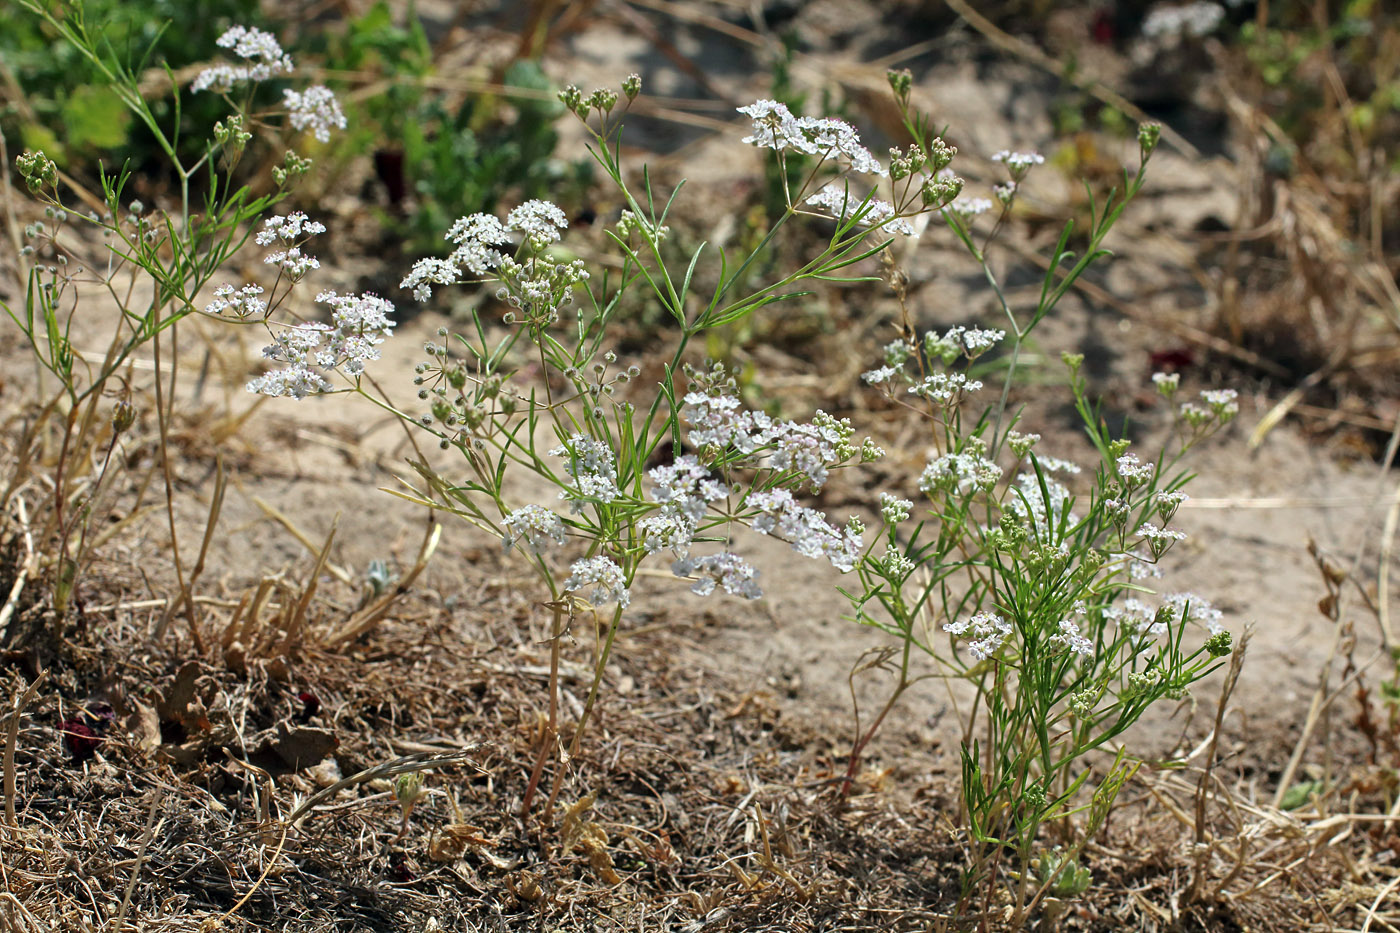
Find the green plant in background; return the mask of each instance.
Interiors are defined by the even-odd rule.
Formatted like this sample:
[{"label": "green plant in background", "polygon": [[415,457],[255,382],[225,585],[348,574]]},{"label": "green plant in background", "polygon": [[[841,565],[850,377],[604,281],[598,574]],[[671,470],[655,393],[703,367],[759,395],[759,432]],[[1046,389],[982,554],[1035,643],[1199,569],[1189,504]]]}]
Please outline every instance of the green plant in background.
[{"label": "green plant in background", "polygon": [[[179,368],[175,354],[177,325],[195,311],[198,294],[253,235],[248,225],[282,200],[311,164],[290,148],[261,182],[269,193],[258,195],[235,180],[235,172],[254,136],[251,127],[266,124],[270,115],[253,111],[254,93],[263,80],[290,72],[293,63],[270,34],[237,25],[215,40],[238,62],[207,67],[192,82],[194,100],[219,100],[224,116],[192,139],[184,132],[180,89],[168,107],[157,108],[143,94],[142,74],[90,25],[85,8],[21,0],[25,7],[92,71],[153,143],[164,162],[161,173],[174,179],[178,201],[167,210],[128,197],[132,171],[99,171],[101,212],[73,207],[64,196],[55,162],[42,152],[26,150],[15,163],[30,191],[46,204],[45,220],[26,227],[26,287],[22,305],[2,307],[33,349],[35,360],[48,377],[40,379],[41,399],[18,448],[18,465],[0,501],[7,510],[16,497],[44,499],[32,531],[57,617],[63,619],[76,598],[105,495],[125,458],[113,455],[124,434],[136,425],[131,365],[137,351],[148,347],[154,358],[153,393],[166,506],[179,594],[171,598],[157,632],[183,607],[196,643],[201,643],[190,589],[202,566],[202,557],[187,574],[176,537],[169,438]],[[272,262],[280,275],[265,299],[259,286],[217,298],[247,308],[274,309],[315,260],[301,255],[299,242],[288,242]],[[294,128],[325,135],[340,119],[333,95],[323,87],[284,91],[285,119]],[[100,231],[106,256],[93,263],[85,258],[85,244],[70,231],[77,224]],[[72,344],[76,324],[84,342],[107,340],[101,355],[81,355]],[[85,288],[95,288],[112,315],[93,314],[85,309]],[[172,114],[170,125],[161,122],[158,109]],[[229,109],[234,92],[241,102]]]},{"label": "green plant in background", "polygon": [[[432,251],[455,218],[474,212],[494,210],[504,196],[528,200],[548,193],[560,200],[578,200],[592,177],[585,162],[566,164],[554,157],[558,139],[555,124],[565,111],[537,61],[516,59],[504,71],[498,90],[484,85],[453,97],[461,102],[449,106],[440,91],[428,89],[437,73],[430,44],[414,9],[410,6],[405,27],[397,25],[388,3],[380,2],[351,22],[343,35],[328,39],[325,67],[383,81],[383,92],[347,104],[353,128],[340,150],[340,157],[370,154],[394,204],[411,197],[406,217],[384,216],[386,229],[408,239],[407,250],[417,255]],[[455,80],[470,87],[471,81],[450,75],[448,86]]]},{"label": "green plant in background", "polygon": [[86,0],[82,4],[52,5],[53,21],[10,13],[0,34],[0,56],[17,86],[28,92],[9,100],[0,114],[0,131],[26,149],[45,152],[60,168],[95,176],[94,160],[100,155],[110,165],[129,164],[143,174],[154,174],[166,163],[160,142],[124,103],[121,92],[87,53],[65,40],[63,29],[92,24],[100,27],[92,39],[100,56],[130,64],[130,72],[143,89],[151,116],[175,144],[182,159],[192,162],[201,157],[206,129],[228,112],[225,104],[211,97],[188,96],[179,101],[179,118],[189,132],[181,139],[174,96],[148,94],[152,82],[164,83],[163,67],[177,73],[208,60],[217,38],[232,22],[247,22],[260,14],[258,0],[211,0],[200,5],[200,16],[189,16],[189,5],[179,0]]},{"label": "green plant in background", "polygon": [[[1377,0],[1348,0],[1331,19],[1321,19],[1314,10],[1281,5],[1272,10],[1269,24],[1252,20],[1242,25],[1237,45],[1258,78],[1272,91],[1264,99],[1264,107],[1288,139],[1273,139],[1275,146],[1303,149],[1319,172],[1353,174],[1370,161],[1373,147],[1391,148],[1400,120],[1400,40],[1395,13]],[[1277,164],[1284,165],[1288,152],[1280,151]],[[1400,165],[1400,158],[1391,153],[1390,166]]]},{"label": "green plant in background", "polygon": [[[1068,251],[1073,223],[1067,224],[1052,254],[1034,306],[1019,310],[1008,300],[987,255],[1024,178],[1043,159],[1034,153],[997,152],[1010,177],[987,199],[958,198],[943,210],[948,227],[983,269],[1007,330],[963,326],[917,335],[906,313],[902,338],[885,348],[884,366],[864,374],[864,380],[929,424],[933,455],[918,481],[923,503],[885,495],[881,530],[856,565],[861,587],[844,590],[857,621],[895,636],[899,648],[876,656],[882,666],[896,661],[896,686],[870,726],[858,726],[845,784],[848,789],[864,747],[908,687],[929,675],[963,681],[972,691],[960,700],[963,815],[973,855],[963,909],[977,901],[991,905],[1005,877],[1014,909],[1008,929],[1020,929],[1045,894],[1085,884],[1075,861],[1083,842],[1093,836],[1134,767],[1121,747],[1109,771],[1099,776],[1083,756],[1112,745],[1157,700],[1180,697],[1230,650],[1231,638],[1208,603],[1193,594],[1174,594],[1150,603],[1147,581],[1159,560],[1183,534],[1170,528],[1189,476],[1178,468],[1183,453],[1231,420],[1238,409],[1232,390],[1213,391],[1180,407],[1176,441],[1141,461],[1125,439],[1113,437],[1086,395],[1080,357],[1067,355],[1072,397],[1097,454],[1087,491],[1074,495],[1068,485],[1081,466],[1035,450],[1040,435],[1020,432],[1022,416],[1008,404],[1024,342],[1090,265],[1108,254],[1101,245],[1128,202],[1140,191],[1159,130],[1143,126],[1137,173],[1123,176],[1123,194],[1091,207],[1092,227],[1082,256]],[[1033,865],[1041,826],[1087,811],[1090,815],[1070,853]],[[987,390],[972,367],[1009,338],[1002,390],[974,417],[971,399]],[[977,233],[974,219],[999,205],[1000,216],[987,234]],[[1155,380],[1163,397],[1175,397],[1180,379],[1159,373]],[[934,661],[935,673],[919,676],[912,665],[917,653]],[[926,139],[921,121],[906,117],[911,134]],[[1017,862],[1008,872],[1000,863],[1009,850]],[[891,74],[898,95],[908,76]]]}]

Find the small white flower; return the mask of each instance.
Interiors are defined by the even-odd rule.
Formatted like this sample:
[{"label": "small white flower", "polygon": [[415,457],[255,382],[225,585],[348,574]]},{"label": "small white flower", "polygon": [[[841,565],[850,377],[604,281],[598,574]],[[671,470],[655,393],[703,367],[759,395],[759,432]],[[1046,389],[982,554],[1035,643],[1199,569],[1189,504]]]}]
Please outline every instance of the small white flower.
[{"label": "small white flower", "polygon": [[604,555],[577,560],[571,566],[571,574],[564,584],[565,591],[576,591],[588,586],[594,586],[592,602],[595,606],[614,602],[624,609],[630,602],[630,595],[622,569],[612,560]]},{"label": "small white flower", "polygon": [[513,209],[507,217],[506,225],[507,229],[523,232],[538,248],[560,240],[562,230],[568,227],[567,217],[561,209],[550,202],[536,199],[525,202]]},{"label": "small white flower", "polygon": [[832,182],[807,199],[807,204],[822,207],[842,221],[859,212],[859,223],[876,227],[886,233],[908,236],[918,236],[907,220],[896,216],[895,206],[888,202],[874,197],[864,202],[852,196],[845,187]]},{"label": "small white flower", "polygon": [[946,622],[942,627],[946,633],[959,637],[970,634],[972,639],[968,645],[969,651],[976,660],[985,660],[995,654],[1012,630],[1012,625],[997,613],[982,610],[966,620]]},{"label": "small white flower", "polygon": [[551,540],[558,545],[564,545],[566,538],[565,526],[557,514],[537,504],[530,504],[509,513],[503,521],[506,532],[504,539],[504,548],[509,551],[519,540],[524,539],[535,554],[541,554]]},{"label": "small white flower", "polygon": [[690,589],[694,594],[705,596],[713,592],[717,583],[729,594],[757,600],[763,594],[757,583],[758,571],[736,554],[728,551],[713,555],[686,558],[676,561],[671,568],[677,577],[698,577]]},{"label": "small white flower", "polygon": [[311,85],[303,93],[288,89],[284,91],[284,103],[288,111],[289,121],[296,130],[310,129],[319,142],[329,142],[331,129],[346,129],[346,119],[333,92],[321,85]]},{"label": "small white flower", "polygon": [[325,233],[326,229],[324,224],[309,219],[308,215],[301,211],[297,211],[285,216],[275,215],[266,219],[262,230],[255,235],[255,242],[259,245],[267,246],[279,240],[288,245],[299,244],[312,237]]},{"label": "small white flower", "polygon": [[266,302],[258,297],[265,290],[261,287],[253,284],[245,285],[236,291],[232,285],[225,284],[218,287],[214,293],[216,299],[205,307],[205,312],[211,314],[222,314],[228,312],[240,318],[261,317],[267,310]]},{"label": "small white flower", "polygon": [[451,285],[459,281],[461,270],[452,261],[431,257],[427,257],[416,261],[410,273],[400,283],[400,288],[412,288],[414,300],[422,302],[429,300],[432,292],[431,288],[432,284]]}]

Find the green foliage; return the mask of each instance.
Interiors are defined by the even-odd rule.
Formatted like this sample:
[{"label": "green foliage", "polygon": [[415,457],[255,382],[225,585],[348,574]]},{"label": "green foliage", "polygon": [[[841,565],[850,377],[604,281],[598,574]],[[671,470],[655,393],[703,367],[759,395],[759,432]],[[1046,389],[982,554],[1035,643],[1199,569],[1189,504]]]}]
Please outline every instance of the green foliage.
[{"label": "green foliage", "polygon": [[[109,164],[155,165],[161,161],[161,150],[150,134],[143,132],[106,77],[85,52],[63,40],[54,24],[12,10],[0,32],[0,54],[25,94],[23,101],[10,101],[0,113],[0,131],[31,149],[42,149],[64,169],[95,175],[94,161],[99,155]],[[209,0],[200,4],[199,16],[191,16],[189,5],[181,0],[87,0],[78,4],[46,0],[42,5],[59,22],[92,24],[102,37],[92,51],[130,67],[143,80],[149,70],[167,66],[175,72],[217,56],[216,38],[235,23],[256,24],[272,29],[256,0]],[[194,160],[202,153],[206,129],[228,109],[215,95],[183,95],[179,104],[180,124],[194,131],[181,145],[181,157]],[[151,97],[150,112],[161,125],[173,126],[177,110],[173,96],[162,94]]]},{"label": "green foliage", "polygon": [[373,154],[393,200],[411,193],[413,210],[406,219],[384,217],[387,227],[409,240],[409,252],[424,253],[434,248],[454,219],[468,214],[492,211],[507,195],[524,200],[549,194],[567,203],[591,180],[590,166],[582,160],[566,166],[554,158],[558,137],[553,125],[566,111],[537,61],[517,60],[504,71],[502,93],[473,90],[451,105],[438,90],[427,87],[436,73],[431,47],[416,15],[410,8],[407,25],[398,26],[388,5],[381,1],[352,23],[343,36],[329,41],[326,61],[328,69],[370,72],[388,84],[384,91],[346,107],[352,130],[339,155]]}]

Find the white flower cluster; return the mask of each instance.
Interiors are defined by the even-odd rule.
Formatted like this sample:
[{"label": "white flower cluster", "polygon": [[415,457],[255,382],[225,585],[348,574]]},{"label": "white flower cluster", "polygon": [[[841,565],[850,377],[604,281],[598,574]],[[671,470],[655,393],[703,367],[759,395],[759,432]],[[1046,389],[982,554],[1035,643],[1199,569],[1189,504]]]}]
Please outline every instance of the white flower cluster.
[{"label": "white flower cluster", "polygon": [[917,236],[915,229],[906,219],[896,216],[896,208],[889,202],[873,197],[863,201],[853,198],[846,186],[830,183],[807,199],[807,204],[823,208],[842,221],[859,212],[859,223],[875,227],[886,233],[908,236]]},{"label": "white flower cluster", "polygon": [[1036,151],[1018,152],[1002,149],[991,156],[991,161],[1005,164],[1012,180],[1004,185],[995,185],[993,189],[995,197],[1005,205],[1009,205],[1016,193],[1018,183],[1025,178],[1031,168],[1044,163],[1044,157]]},{"label": "white flower cluster", "polygon": [[582,434],[575,434],[562,444],[548,452],[553,456],[567,458],[565,469],[575,483],[575,489],[562,491],[559,497],[571,501],[571,513],[581,513],[588,502],[611,503],[619,494],[616,479],[616,459],[614,451],[604,443]]},{"label": "white flower cluster", "polygon": [[267,310],[267,304],[260,296],[264,290],[261,286],[249,284],[237,290],[231,284],[224,284],[215,289],[214,300],[204,308],[206,313],[220,315],[228,313],[241,319],[263,316]]},{"label": "white flower cluster", "polygon": [[1184,5],[1158,4],[1149,11],[1141,26],[1142,35],[1150,38],[1185,35],[1192,37],[1202,37],[1214,31],[1223,19],[1226,10],[1218,4],[1210,2],[1195,2]]},{"label": "white flower cluster", "polygon": [[791,470],[803,474],[818,490],[829,478],[829,467],[845,461],[856,453],[849,443],[852,431],[848,420],[835,418],[819,410],[815,413],[811,423],[778,422],[764,413],[743,409],[738,399],[732,396],[693,391],[685,395],[681,415],[692,426],[687,439],[695,448],[715,447],[736,452],[745,457],[768,451],[769,465],[778,470]]},{"label": "white flower cluster", "polygon": [[1195,623],[1205,628],[1211,636],[1225,630],[1222,612],[1205,599],[1193,593],[1173,593],[1164,597],[1156,609],[1139,598],[1126,598],[1122,604],[1107,607],[1102,610],[1102,618],[1133,633],[1160,636],[1168,633],[1173,623]]},{"label": "white flower cluster", "polygon": [[950,453],[939,457],[927,464],[919,479],[919,490],[927,494],[939,492],[965,494],[974,490],[989,491],[997,484],[1002,474],[1002,468],[978,453]]},{"label": "white flower cluster", "polygon": [[748,504],[763,513],[753,520],[753,528],[763,534],[772,534],[788,542],[799,554],[811,558],[826,558],[839,570],[847,572],[853,569],[862,545],[861,535],[853,528],[838,530],[827,521],[824,513],[798,504],[788,489],[778,489],[749,495]]},{"label": "white flower cluster", "polygon": [[763,595],[757,583],[758,571],[737,554],[726,551],[712,555],[684,558],[675,562],[672,568],[674,574],[679,577],[699,577],[690,589],[695,594],[705,596],[713,592],[717,584],[730,594],[750,599],[758,599]]},{"label": "white flower cluster", "polygon": [[[1033,472],[1023,472],[1017,475],[1018,493],[1010,493],[1005,500],[1005,509],[1023,523],[1031,525],[1043,535],[1052,523],[1059,528],[1066,503],[1072,501],[1071,493],[1065,486],[1049,476],[1044,476],[1045,488],[1041,489],[1040,478]],[[1068,526],[1073,526],[1079,520],[1072,512],[1067,517]]]},{"label": "white flower cluster", "polygon": [[[254,238],[257,245],[268,246],[279,241],[288,248],[270,252],[264,261],[279,268],[279,275],[284,275],[292,282],[298,281],[309,272],[319,268],[319,262],[315,257],[302,253],[301,246],[310,238],[325,232],[324,224],[310,220],[304,212],[294,212],[288,216],[276,215],[264,221],[263,229],[256,233]],[[215,289],[213,301],[204,308],[206,313],[218,315],[230,314],[242,319],[264,316],[268,310],[267,301],[257,297],[265,291],[258,285],[246,285],[236,291],[232,285],[224,284]]]},{"label": "white flower cluster", "polygon": [[858,132],[844,121],[832,118],[795,117],[785,105],[779,102],[765,99],[737,110],[753,119],[753,135],[744,138],[743,143],[779,151],[790,150],[823,159],[844,159],[855,172],[885,176],[887,172],[876,158],[861,144]]},{"label": "white flower cluster", "polygon": [[945,373],[939,372],[929,376],[920,382],[908,388],[908,393],[918,395],[941,407],[955,407],[963,401],[967,395],[980,390],[984,385],[979,381],[973,380],[969,381],[963,373]]},{"label": "white flower cluster", "polygon": [[649,555],[667,547],[681,560],[687,558],[698,524],[707,512],[709,504],[727,497],[730,491],[724,484],[712,478],[709,472],[694,455],[684,455],[671,464],[653,468],[648,473],[654,484],[650,497],[662,506],[657,513],[642,520],[640,527],[644,536],[644,546]]},{"label": "white flower cluster", "polygon": [[283,50],[275,37],[268,33],[254,28],[234,25],[215,41],[222,48],[231,49],[234,55],[248,63],[244,65],[221,64],[201,71],[192,84],[192,90],[197,92],[209,89],[226,91],[238,84],[266,80],[274,76],[291,72],[294,66],[290,57]]},{"label": "white flower cluster", "polygon": [[1119,476],[1126,486],[1133,488],[1143,485],[1149,482],[1155,467],[1152,463],[1141,464],[1135,454],[1128,453],[1118,458],[1116,462],[1117,470]]},{"label": "white flower cluster", "polygon": [[973,218],[991,210],[994,205],[990,199],[965,196],[958,196],[946,209],[959,218],[965,223]]},{"label": "white flower cluster", "polygon": [[302,93],[290,89],[284,90],[284,102],[288,112],[288,118],[293,127],[298,130],[310,129],[317,140],[324,143],[329,141],[331,129],[345,129],[347,123],[338,101],[333,93],[323,85],[312,85]]},{"label": "white flower cluster", "polygon": [[970,635],[972,640],[968,644],[969,651],[976,660],[985,660],[995,654],[1012,630],[1012,625],[998,614],[988,611],[980,611],[968,619],[948,622],[941,626],[946,633],[959,637]]},{"label": "white flower cluster", "polygon": [[[568,300],[574,288],[589,277],[581,261],[555,261],[543,250],[561,238],[569,223],[563,211],[551,202],[531,199],[510,211],[504,224],[495,216],[480,213],[462,217],[453,224],[446,237],[456,247],[446,259],[428,258],[418,260],[399,286],[412,289],[415,300],[426,301],[431,297],[433,285],[450,285],[460,281],[465,270],[478,277],[496,276],[506,284],[502,296],[516,307],[524,308],[539,320],[552,320],[560,306]],[[533,254],[524,263],[508,257],[496,248],[511,242],[513,233],[522,234]]]},{"label": "white flower cluster", "polygon": [[1172,593],[1163,598],[1164,605],[1171,608],[1177,617],[1201,625],[1206,628],[1210,635],[1215,635],[1225,630],[1222,611],[1215,607],[1207,600],[1193,593]]},{"label": "white flower cluster", "polygon": [[571,576],[565,581],[564,589],[573,592],[588,586],[594,587],[592,601],[596,606],[614,602],[624,609],[630,602],[630,595],[622,569],[611,559],[604,555],[577,560],[571,566]]},{"label": "white flower cluster", "polygon": [[379,347],[395,325],[391,318],[394,310],[392,303],[371,294],[340,296],[332,290],[318,294],[316,300],[332,307],[332,321],[330,325],[319,322],[307,322],[291,326],[273,336],[273,343],[263,349],[263,357],[288,364],[286,368],[269,372],[248,383],[247,391],[276,397],[287,396],[299,399],[333,389],[326,373],[337,369],[353,377],[363,372],[366,361],[380,358]]},{"label": "white flower cluster", "polygon": [[541,554],[551,540],[558,545],[564,545],[566,533],[562,520],[557,514],[537,504],[529,504],[508,514],[503,521],[506,532],[504,536],[504,548],[508,551],[523,538],[536,555]]},{"label": "white flower cluster", "polygon": [[1058,622],[1058,632],[1049,638],[1050,643],[1067,649],[1082,656],[1088,656],[1093,653],[1094,643],[1080,632],[1080,622],[1087,614],[1087,608],[1084,602],[1080,601],[1073,608],[1073,617],[1066,617]]},{"label": "white flower cluster", "polygon": [[311,220],[304,212],[298,211],[285,216],[276,214],[264,221],[263,229],[255,235],[255,241],[258,245],[267,246],[278,240],[288,245],[302,243],[312,237],[326,232],[325,224]]},{"label": "white flower cluster", "polygon": [[1045,163],[1043,155],[1033,151],[1027,152],[1015,152],[1008,150],[1001,150],[991,155],[991,161],[1004,163],[1014,172],[1027,170],[1031,167]]},{"label": "white flower cluster", "polygon": [[1135,597],[1129,597],[1120,604],[1106,607],[1101,611],[1104,619],[1127,631],[1137,634],[1147,634],[1158,636],[1167,633],[1169,625],[1165,617],[1147,603]]}]

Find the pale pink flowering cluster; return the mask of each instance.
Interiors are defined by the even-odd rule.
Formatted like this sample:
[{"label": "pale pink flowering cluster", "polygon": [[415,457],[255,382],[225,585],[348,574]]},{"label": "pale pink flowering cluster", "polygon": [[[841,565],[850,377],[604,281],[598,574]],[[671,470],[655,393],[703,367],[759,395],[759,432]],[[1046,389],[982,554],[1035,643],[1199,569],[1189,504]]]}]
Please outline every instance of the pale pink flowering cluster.
[{"label": "pale pink flowering cluster", "polygon": [[771,100],[761,100],[737,110],[753,119],[753,135],[744,138],[743,143],[779,151],[791,150],[822,159],[844,159],[855,172],[884,176],[888,174],[880,163],[860,141],[858,131],[843,121],[831,118],[795,117],[784,104]]},{"label": "pale pink flowering cluster", "polygon": [[875,198],[865,201],[852,197],[848,189],[841,185],[830,183],[807,199],[807,204],[823,208],[836,217],[844,221],[853,214],[860,213],[859,223],[877,228],[886,233],[908,236],[917,236],[915,229],[906,219],[896,216],[896,209],[890,202]]},{"label": "pale pink flowering cluster", "polygon": [[586,587],[593,587],[592,602],[595,606],[614,602],[623,609],[630,604],[630,594],[623,571],[613,560],[603,555],[577,560],[571,566],[571,574],[564,584],[564,589],[571,592],[580,590]]},{"label": "pale pink flowering cluster", "polygon": [[537,504],[529,504],[513,511],[506,516],[502,523],[506,530],[504,537],[504,549],[508,551],[523,539],[536,555],[541,554],[551,541],[557,545],[564,545],[566,538],[565,528],[561,519],[557,514]]},{"label": "pale pink flowering cluster", "polygon": [[559,446],[551,450],[549,455],[566,458],[565,470],[574,481],[575,489],[562,491],[559,497],[570,501],[571,512],[576,514],[582,511],[588,502],[610,503],[618,497],[619,491],[616,482],[616,457],[614,452],[607,444],[582,434],[575,434]]},{"label": "pale pink flowering cluster", "polygon": [[644,546],[649,555],[667,547],[680,559],[687,558],[698,524],[707,512],[710,503],[723,499],[729,495],[729,489],[722,483],[712,478],[709,472],[694,455],[684,455],[671,464],[656,467],[648,472],[654,484],[650,497],[662,506],[658,512],[642,520],[640,525],[644,538]]},{"label": "pale pink flowering cluster", "polygon": [[947,622],[942,627],[944,632],[957,637],[970,636],[968,647],[970,653],[977,661],[985,660],[995,654],[1014,627],[1000,615],[989,611],[980,611],[968,619]]},{"label": "pale pink flowering cluster", "polygon": [[762,534],[772,534],[788,542],[798,553],[810,558],[826,558],[838,569],[845,572],[852,570],[861,550],[862,538],[855,527],[838,530],[827,521],[824,513],[798,504],[791,492],[785,489],[770,490],[749,495],[748,504],[762,513],[751,522],[754,529]]},{"label": "pale pink flowering cluster", "polygon": [[273,334],[273,343],[263,349],[263,357],[288,364],[286,368],[266,373],[246,385],[249,392],[277,397],[286,396],[298,399],[330,390],[334,387],[325,374],[337,369],[353,377],[363,372],[366,361],[379,358],[379,347],[395,325],[391,318],[394,310],[390,302],[371,294],[341,296],[332,290],[318,294],[316,300],[332,307],[332,323],[306,322],[291,326]]},{"label": "pale pink flowering cluster", "polygon": [[291,72],[294,66],[290,56],[285,53],[276,38],[269,33],[253,28],[234,25],[215,41],[220,48],[231,49],[234,55],[248,63],[243,65],[220,64],[201,71],[190,87],[196,92],[212,89],[225,92],[238,84],[266,80],[274,76]]},{"label": "pale pink flowering cluster", "polygon": [[288,89],[284,91],[284,103],[288,111],[288,118],[293,127],[298,130],[310,129],[317,140],[324,143],[329,141],[331,129],[346,129],[346,119],[337,99],[329,89],[321,85],[311,85],[303,93]]},{"label": "pale pink flowering cluster", "polygon": [[729,594],[750,599],[759,599],[763,594],[757,583],[758,571],[740,556],[731,552],[726,551],[717,554],[679,559],[671,567],[676,577],[697,577],[690,590],[697,595],[706,596],[713,592],[718,584]]}]

